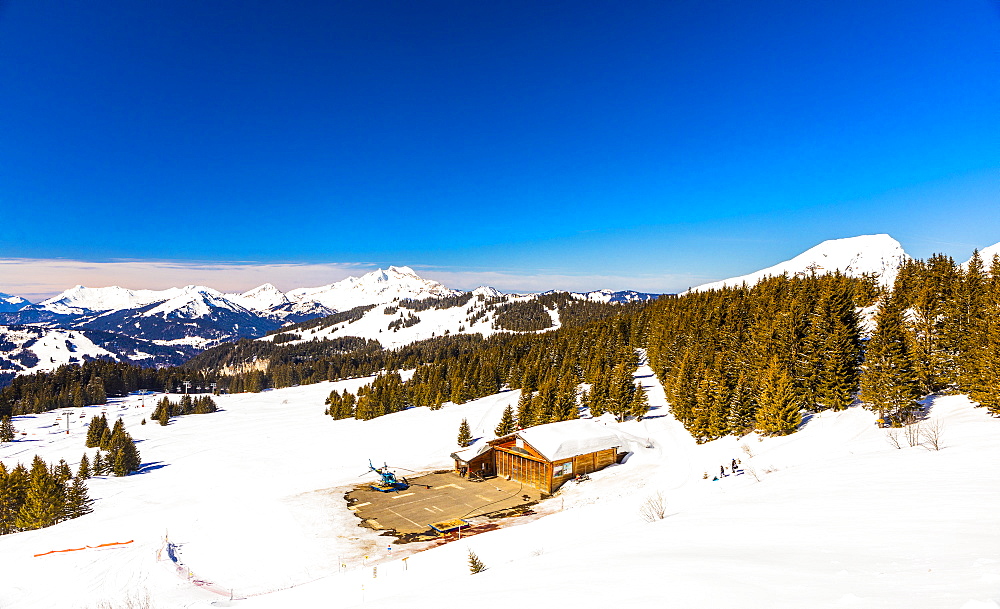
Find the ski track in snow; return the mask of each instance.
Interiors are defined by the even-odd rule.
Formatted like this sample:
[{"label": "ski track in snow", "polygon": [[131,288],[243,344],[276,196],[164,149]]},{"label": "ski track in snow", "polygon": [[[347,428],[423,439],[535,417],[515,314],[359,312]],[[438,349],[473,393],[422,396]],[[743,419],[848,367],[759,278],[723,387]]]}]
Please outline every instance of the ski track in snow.
[{"label": "ski track in snow", "polygon": [[[179,555],[195,576],[244,598],[232,604],[249,608],[343,606],[430,608],[558,602],[583,607],[614,605],[702,607],[951,607],[971,609],[1000,605],[1000,486],[998,434],[1000,423],[958,395],[930,399],[930,419],[944,422],[944,451],[891,447],[870,413],[859,408],[813,415],[798,433],[784,438],[728,437],[698,446],[668,411],[662,389],[645,361],[636,374],[648,394],[651,410],[646,419],[617,424],[608,416],[599,419],[631,439],[629,458],[561,491],[536,507],[537,515],[508,522],[506,528],[426,550],[431,544],[388,545],[392,541],[360,526],[343,501],[344,491],[366,479],[367,459],[417,471],[449,468],[459,422],[467,418],[479,442],[489,438],[506,405],[517,405],[518,390],[436,410],[414,409],[368,421],[334,421],[323,415],[323,400],[332,388],[355,391],[370,378],[217,398],[221,412],[175,418],[168,427],[145,424],[159,395],[113,401],[107,409],[110,423],[120,415],[142,451],[144,472],[125,478],[92,479],[93,514],[45,529],[0,537],[0,608],[89,607],[150,593],[154,607],[206,607],[228,603],[229,598],[190,583],[162,553],[164,536],[179,544]],[[69,434],[55,424],[56,412],[15,418],[15,425],[29,435],[0,447],[0,457],[9,467],[38,453],[50,461],[64,458],[75,466],[84,450],[85,424],[101,407],[74,410]],[[650,524],[639,517],[640,506],[657,491],[667,499],[667,518]],[[735,457],[758,473],[705,481]],[[132,539],[132,545],[34,557],[39,552]],[[467,550],[474,549],[490,570],[471,577],[466,566]]]}]

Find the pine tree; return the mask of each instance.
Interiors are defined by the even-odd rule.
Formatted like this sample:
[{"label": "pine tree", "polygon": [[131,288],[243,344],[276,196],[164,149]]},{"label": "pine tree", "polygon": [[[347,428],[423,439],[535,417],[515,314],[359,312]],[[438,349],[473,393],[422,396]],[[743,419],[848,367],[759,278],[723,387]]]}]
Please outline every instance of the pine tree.
[{"label": "pine tree", "polygon": [[12,498],[8,489],[8,481],[9,475],[5,465],[0,460],[0,535],[6,534],[13,532],[14,524],[14,514],[16,514],[16,510],[12,510],[10,504]]},{"label": "pine tree", "polygon": [[50,473],[48,467],[40,457],[36,456],[32,465],[25,501],[18,513],[15,522],[17,528],[23,530],[31,530],[47,527],[57,523],[61,519],[65,497],[64,492],[58,482]]},{"label": "pine tree", "polygon": [[64,485],[67,482],[73,477],[71,470],[65,460],[61,459],[58,464],[54,469],[53,474],[57,481]]},{"label": "pine tree", "polygon": [[16,430],[13,425],[9,416],[4,416],[0,421],[0,443],[13,441],[16,435]]},{"label": "pine tree", "polygon": [[521,430],[535,425],[534,414],[532,410],[532,393],[530,390],[522,389],[518,402],[517,411],[517,423]]},{"label": "pine tree", "polygon": [[756,415],[756,429],[762,433],[769,436],[786,435],[794,432],[801,423],[800,404],[800,397],[789,374],[777,360],[773,359],[766,370],[760,394],[758,400],[758,407]]},{"label": "pine tree", "polygon": [[116,424],[112,437],[106,464],[110,465],[112,473],[116,476],[125,476],[137,470],[141,467],[140,455],[131,436],[125,431],[123,423],[120,427]]},{"label": "pine tree", "polygon": [[501,419],[495,430],[496,437],[502,437],[513,433],[517,428],[517,424],[514,417],[513,407],[508,404],[503,412]]},{"label": "pine tree", "polygon": [[99,417],[95,415],[91,420],[89,426],[86,441],[86,448],[95,448],[100,446],[103,434],[107,429],[107,422],[106,418],[103,414]]},{"label": "pine tree", "polygon": [[727,426],[731,434],[744,435],[752,431],[755,423],[757,405],[745,376],[741,375],[730,395],[730,399],[727,418]]},{"label": "pine tree", "polygon": [[867,407],[879,413],[881,425],[901,426],[910,421],[918,407],[917,401],[921,393],[921,386],[913,365],[909,341],[904,328],[903,313],[897,298],[886,296],[877,315],[877,327],[868,345],[859,396]]},{"label": "pine tree", "polygon": [[76,477],[85,480],[90,478],[91,474],[91,468],[89,460],[85,452],[81,458],[78,470]]},{"label": "pine tree", "polygon": [[79,517],[92,511],[91,502],[84,479],[78,476],[72,482],[68,487],[66,491],[66,497],[63,517],[66,519],[71,519]]},{"label": "pine tree", "polygon": [[989,411],[994,416],[1000,416],[1000,255],[995,255],[991,262],[989,277],[986,282],[983,308],[984,312],[977,325],[978,345],[972,357],[976,361],[970,368],[972,373],[966,389],[972,399]]},{"label": "pine tree", "polygon": [[101,450],[109,450],[111,446],[112,432],[106,427],[102,432],[99,446]]},{"label": "pine tree", "polygon": [[472,435],[467,420],[463,419],[459,428],[457,442],[460,447],[468,447],[472,442]]},{"label": "pine tree", "polygon": [[649,409],[648,398],[644,389],[637,383],[635,389],[632,400],[630,405],[628,415],[634,417],[637,421],[641,421],[644,416],[648,413]]},{"label": "pine tree", "polygon": [[26,499],[30,480],[29,472],[22,464],[18,464],[14,469],[6,473],[4,487],[0,491],[0,534],[12,533],[18,530],[16,519]]},{"label": "pine tree", "polygon": [[158,406],[157,411],[154,415],[161,426],[167,426],[169,422],[171,407],[168,399],[164,397]]},{"label": "pine tree", "polygon": [[106,474],[106,469],[104,460],[100,451],[95,451],[95,455],[93,461],[93,475],[98,476]]},{"label": "pine tree", "polygon": [[487,570],[487,567],[485,565],[474,552],[470,549],[468,552],[468,559],[469,569],[471,574],[476,574]]}]

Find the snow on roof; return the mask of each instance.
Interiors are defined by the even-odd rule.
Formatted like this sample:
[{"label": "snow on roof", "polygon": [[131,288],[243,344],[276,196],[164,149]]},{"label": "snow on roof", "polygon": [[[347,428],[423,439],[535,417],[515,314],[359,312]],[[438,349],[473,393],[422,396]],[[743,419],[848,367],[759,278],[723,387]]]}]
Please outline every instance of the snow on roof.
[{"label": "snow on roof", "polygon": [[520,437],[550,461],[555,461],[607,449],[625,446],[627,442],[619,433],[600,423],[586,419],[577,419],[535,426],[512,434]]},{"label": "snow on roof", "polygon": [[489,443],[485,442],[478,442],[470,446],[459,450],[451,454],[451,457],[462,461],[467,462],[482,454],[491,448]]}]

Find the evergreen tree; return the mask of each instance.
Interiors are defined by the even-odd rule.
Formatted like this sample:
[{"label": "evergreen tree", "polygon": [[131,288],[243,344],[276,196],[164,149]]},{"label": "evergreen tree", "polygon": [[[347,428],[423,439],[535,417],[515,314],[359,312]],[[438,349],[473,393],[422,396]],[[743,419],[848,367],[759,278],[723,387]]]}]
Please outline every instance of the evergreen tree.
[{"label": "evergreen tree", "polygon": [[756,417],[756,402],[744,375],[741,375],[730,395],[730,399],[727,420],[727,427],[732,434],[745,435],[753,430]]},{"label": "evergreen tree", "polygon": [[88,430],[86,441],[86,448],[95,448],[100,446],[104,432],[108,430],[107,420],[104,414],[92,417]]},{"label": "evergreen tree", "polygon": [[138,470],[141,466],[141,460],[139,452],[132,438],[124,429],[123,424],[120,428],[116,425],[105,466],[110,466],[112,473],[116,476],[125,476]]},{"label": "evergreen tree", "polygon": [[468,552],[468,561],[470,573],[475,574],[485,571],[488,568],[485,565],[474,552],[470,549]]},{"label": "evergreen tree", "polygon": [[14,522],[14,514],[16,514],[16,510],[12,510],[10,504],[12,499],[8,489],[8,479],[9,475],[5,465],[0,460],[0,535],[6,534],[13,532]]},{"label": "evergreen tree", "polygon": [[532,391],[522,388],[517,407],[517,422],[520,429],[524,429],[534,425],[534,414],[532,410]]},{"label": "evergreen tree", "polygon": [[104,475],[107,473],[104,460],[100,451],[95,451],[95,455],[93,461],[93,475],[97,476]]},{"label": "evergreen tree", "polygon": [[112,434],[111,430],[105,426],[102,432],[100,440],[99,448],[106,451],[110,449],[111,446]]},{"label": "evergreen tree", "polygon": [[629,409],[628,415],[634,417],[637,421],[641,421],[644,416],[648,413],[649,409],[648,398],[644,389],[637,383],[635,389]]},{"label": "evergreen tree", "polygon": [[467,420],[463,419],[459,428],[457,440],[458,445],[462,447],[466,447],[470,445],[472,441],[472,435]]},{"label": "evergreen tree", "polygon": [[49,471],[48,467],[40,457],[36,456],[32,465],[27,492],[24,503],[19,511],[15,520],[15,526],[21,530],[31,530],[47,527],[57,523],[61,519],[65,496],[62,487]]},{"label": "evergreen tree", "polygon": [[54,469],[53,475],[59,483],[64,484],[72,478],[72,472],[65,460],[61,459],[58,464]]},{"label": "evergreen tree", "polygon": [[[18,465],[8,473],[4,468],[4,477],[3,488],[0,488],[0,534],[14,533],[19,528],[16,523],[17,516],[25,502],[30,482],[30,477],[27,470],[22,464]],[[0,462],[0,468],[4,467]]]},{"label": "evergreen tree", "polygon": [[495,433],[497,437],[507,436],[517,430],[517,424],[514,417],[513,407],[508,404],[503,412],[501,419],[495,430]]},{"label": "evergreen tree", "polygon": [[162,426],[166,426],[168,425],[171,412],[171,405],[168,399],[164,397],[159,404],[154,415],[158,422]]},{"label": "evergreen tree", "polygon": [[0,417],[0,443],[13,441],[16,434],[16,430],[13,425],[9,416]]},{"label": "evergreen tree", "polygon": [[107,400],[107,397],[104,384],[100,377],[94,377],[86,387],[86,400],[89,405],[94,405],[105,404]]},{"label": "evergreen tree", "polygon": [[1000,416],[1000,256],[993,256],[988,278],[985,283],[983,313],[977,324],[976,331],[978,343],[971,357],[974,361],[969,367],[969,378],[965,387],[971,398],[981,406],[986,407],[993,416]]},{"label": "evergreen tree", "polygon": [[865,366],[862,374],[860,397],[867,407],[879,413],[881,425],[902,426],[911,420],[918,407],[917,401],[921,393],[921,386],[913,365],[909,341],[904,328],[903,313],[898,299],[891,296],[886,296],[877,315],[877,327],[868,345]]},{"label": "evergreen tree", "polygon": [[78,476],[72,482],[68,487],[66,491],[66,497],[63,518],[68,519],[76,518],[91,512],[92,511],[91,502],[84,479]]},{"label": "evergreen tree", "polygon": [[760,394],[758,400],[758,407],[756,415],[756,429],[763,434],[772,436],[787,435],[794,432],[801,423],[800,404],[800,397],[789,374],[777,360],[773,359],[766,370]]},{"label": "evergreen tree", "polygon": [[89,460],[85,452],[81,458],[78,470],[76,477],[85,480],[90,478],[91,474],[91,468]]}]

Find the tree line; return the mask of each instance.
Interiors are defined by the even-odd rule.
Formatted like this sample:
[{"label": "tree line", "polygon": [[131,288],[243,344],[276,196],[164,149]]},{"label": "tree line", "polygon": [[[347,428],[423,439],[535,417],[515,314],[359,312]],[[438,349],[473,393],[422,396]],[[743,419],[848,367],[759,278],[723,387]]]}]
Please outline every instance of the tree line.
[{"label": "tree line", "polygon": [[0,535],[48,527],[62,521],[82,516],[92,510],[85,481],[90,474],[73,476],[68,464],[62,459],[58,464],[49,465],[39,456],[34,456],[30,469],[19,463],[9,472],[4,464],[0,461]]}]

